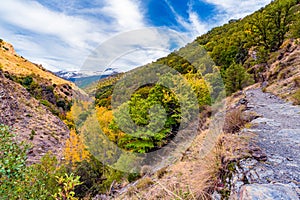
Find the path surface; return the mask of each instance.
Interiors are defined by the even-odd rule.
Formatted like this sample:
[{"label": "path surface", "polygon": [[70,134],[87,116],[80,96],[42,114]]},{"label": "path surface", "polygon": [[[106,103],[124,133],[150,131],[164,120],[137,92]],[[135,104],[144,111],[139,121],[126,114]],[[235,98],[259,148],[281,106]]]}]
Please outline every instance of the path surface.
[{"label": "path surface", "polygon": [[300,191],[300,107],[292,105],[271,94],[261,92],[261,89],[252,89],[247,91],[246,90],[247,110],[256,112],[260,117],[252,121],[253,127],[247,130],[257,135],[254,143],[260,150],[253,149],[253,151],[258,151],[258,159],[251,158],[240,161],[239,165],[237,168],[238,174],[233,179],[234,187],[240,187],[244,185],[240,190],[239,199],[255,199],[252,195],[257,195],[258,199],[263,199],[267,198],[274,199],[299,199]]}]

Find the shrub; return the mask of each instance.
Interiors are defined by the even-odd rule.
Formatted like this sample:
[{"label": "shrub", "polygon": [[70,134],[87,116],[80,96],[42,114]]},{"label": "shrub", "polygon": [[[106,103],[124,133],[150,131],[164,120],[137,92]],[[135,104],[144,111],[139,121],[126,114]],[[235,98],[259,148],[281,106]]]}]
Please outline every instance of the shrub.
[{"label": "shrub", "polygon": [[243,109],[244,108],[240,107],[238,108],[237,108],[227,112],[225,118],[225,123],[223,128],[224,132],[229,133],[235,133],[239,131],[244,127],[247,122],[243,116],[243,112],[242,114]]},{"label": "shrub", "polygon": [[146,177],[142,179],[137,183],[137,186],[136,184],[137,189],[144,189],[153,184],[154,184],[153,180],[149,177]]},{"label": "shrub", "polygon": [[47,100],[40,100],[40,103],[45,106],[50,108],[52,104]]},{"label": "shrub", "polygon": [[68,175],[68,174],[63,175],[65,176],[58,177],[57,175],[57,182],[60,187],[58,192],[53,195],[53,197],[57,200],[63,199],[66,200],[78,200],[76,199],[78,198],[74,197],[75,193],[74,191],[75,187],[81,184],[80,180],[79,182],[80,177],[79,176],[75,176],[72,174]]},{"label": "shrub", "polygon": [[32,83],[33,83],[33,79],[32,76],[27,76],[21,81],[23,82],[21,82],[24,87],[29,88]]},{"label": "shrub", "polygon": [[300,105],[300,90],[299,88],[293,96],[292,96],[294,104],[299,105]]},{"label": "shrub", "polygon": [[253,77],[249,74],[241,64],[238,64],[234,63],[226,70],[225,75],[225,79],[226,91],[228,95],[229,95],[237,91],[242,89],[247,86],[254,83]]},{"label": "shrub", "polygon": [[14,139],[15,135],[11,133],[9,128],[4,125],[0,125],[0,184],[0,199],[17,199],[21,196],[21,192],[22,192],[24,188],[23,182],[26,176],[26,161],[27,157],[26,154],[29,146],[23,143],[17,143]]}]

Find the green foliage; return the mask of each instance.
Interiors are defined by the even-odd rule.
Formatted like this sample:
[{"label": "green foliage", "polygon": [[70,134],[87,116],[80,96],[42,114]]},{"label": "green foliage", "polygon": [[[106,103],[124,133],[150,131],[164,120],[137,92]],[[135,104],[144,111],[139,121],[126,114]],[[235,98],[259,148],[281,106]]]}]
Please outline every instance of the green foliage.
[{"label": "green foliage", "polygon": [[281,0],[277,0],[271,4],[264,10],[258,13],[251,22],[252,26],[252,29],[254,33],[254,37],[257,43],[262,45],[268,50],[272,51],[276,51],[280,47],[283,42],[285,38],[286,33],[288,32],[293,19],[292,17],[293,13],[291,12],[293,7],[298,3],[294,0],[287,0],[283,1]]},{"label": "green foliage", "polygon": [[29,148],[29,146],[22,143],[17,143],[14,139],[14,135],[10,133],[9,127],[0,124],[0,199],[15,199],[21,196],[23,188],[22,184],[26,176],[26,160],[27,158],[26,153]]},{"label": "green foliage", "polygon": [[[299,21],[298,1],[290,0],[276,0],[253,14],[238,20],[231,20],[228,24],[218,27],[199,37],[193,42],[163,58],[159,58],[156,62],[143,66],[148,69],[156,65],[168,66],[180,73],[190,85],[194,94],[196,94],[200,111],[205,107],[225,97],[223,80],[226,86],[226,91],[228,95],[240,90],[254,82],[253,77],[259,77],[259,73],[265,70],[263,66],[259,69],[252,66],[259,64],[267,64],[271,53],[277,50],[287,38],[297,34]],[[183,118],[185,112],[180,109],[180,100],[186,99],[188,109],[193,106],[187,101],[192,97],[185,93],[178,94],[171,88],[167,88],[158,83],[145,85],[137,90],[131,96],[130,100],[124,99],[131,88],[131,83],[141,77],[134,77],[134,71],[125,75],[125,77],[132,76],[132,80],[121,84],[122,88],[126,88],[121,95],[114,96],[116,102],[122,102],[112,117],[111,100],[115,85],[124,74],[117,77],[109,78],[100,81],[97,87],[95,105],[107,111],[99,119],[101,125],[105,127],[105,134],[115,143],[127,151],[144,153],[158,149],[166,144],[174,137],[179,126],[187,120]],[[162,78],[161,83],[166,82],[181,87],[181,83],[170,74]],[[149,73],[143,73],[143,77],[146,81],[152,76],[159,76],[166,73],[161,66],[161,70]],[[158,132],[155,127],[162,127]],[[200,45],[204,47],[208,54],[202,49]],[[131,120],[136,125],[132,126]],[[298,17],[294,17],[295,13]]]},{"label": "green foliage", "polygon": [[75,199],[74,187],[80,184],[78,176],[68,175],[66,174],[66,169],[58,164],[56,157],[49,153],[42,157],[40,163],[29,165],[31,166],[26,165],[27,156],[26,156],[29,146],[23,143],[19,143],[14,139],[15,135],[13,135],[7,126],[0,125],[0,199],[31,199],[50,200],[55,198],[58,199]]},{"label": "green foliage", "polygon": [[34,164],[26,168],[26,178],[23,183],[24,188],[22,194],[23,197],[27,199],[53,199],[52,195],[59,191],[59,188],[56,181],[56,176],[61,176],[65,173],[65,169],[63,167],[59,167],[58,162],[55,156],[50,153],[48,153],[40,159],[40,163]]},{"label": "green foliage", "polygon": [[32,130],[30,136],[30,138],[28,139],[33,140],[34,138],[34,137],[36,134],[34,130]]},{"label": "green foliage", "polygon": [[58,192],[53,195],[53,197],[57,200],[62,200],[60,199],[69,200],[76,200],[79,198],[74,197],[75,193],[74,191],[76,186],[83,184],[79,181],[80,177],[79,176],[75,176],[72,174],[68,175],[68,174],[63,175],[65,176],[56,176],[57,182],[60,187],[59,186]]},{"label": "green foliage", "polygon": [[26,87],[27,88],[29,88],[33,82],[33,80],[32,76],[28,76],[24,77],[24,79],[22,81],[22,85]]},{"label": "green foliage", "polygon": [[88,195],[92,195],[93,196],[97,194],[101,191],[103,191],[102,182],[106,179],[104,176],[104,172],[105,166],[100,162],[94,158],[91,158],[90,161],[85,160],[77,165],[75,169],[73,170],[75,174],[76,175],[80,176],[80,180],[82,184],[75,187],[75,190],[76,196],[82,198]]},{"label": "green foliage", "polygon": [[235,92],[236,91],[243,89],[244,87],[249,85],[253,83],[254,82],[253,79],[250,74],[247,73],[244,67],[240,64],[236,64],[234,63],[226,70],[225,75],[226,79],[225,80],[227,94],[229,94],[229,95]]}]

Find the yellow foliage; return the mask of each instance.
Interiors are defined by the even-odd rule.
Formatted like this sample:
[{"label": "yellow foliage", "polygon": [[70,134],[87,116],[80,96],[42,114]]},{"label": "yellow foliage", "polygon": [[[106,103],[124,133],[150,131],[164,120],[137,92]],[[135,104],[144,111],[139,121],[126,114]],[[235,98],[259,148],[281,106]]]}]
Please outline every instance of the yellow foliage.
[{"label": "yellow foliage", "polygon": [[117,139],[124,136],[124,133],[120,131],[113,130],[109,128],[110,123],[113,121],[113,115],[112,110],[108,110],[107,108],[103,107],[96,107],[96,109],[97,119],[101,128],[101,129],[106,136],[112,141],[117,141]]},{"label": "yellow foliage", "polygon": [[80,162],[88,158],[89,156],[89,152],[87,151],[83,141],[83,139],[80,135],[76,134],[76,132],[75,130],[71,130],[69,139],[66,141],[65,150],[64,155],[65,153],[65,158],[66,162],[71,163],[74,165],[76,162]]}]

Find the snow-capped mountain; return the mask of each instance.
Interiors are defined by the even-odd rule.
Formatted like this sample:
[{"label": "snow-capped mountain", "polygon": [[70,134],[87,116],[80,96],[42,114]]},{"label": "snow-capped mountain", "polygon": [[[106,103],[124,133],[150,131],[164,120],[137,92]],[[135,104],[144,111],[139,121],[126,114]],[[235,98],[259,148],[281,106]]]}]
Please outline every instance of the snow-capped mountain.
[{"label": "snow-capped mountain", "polygon": [[91,83],[99,80],[106,77],[118,74],[121,72],[118,72],[116,68],[107,68],[106,70],[102,71],[96,71],[92,72],[90,71],[61,71],[55,72],[56,75],[60,77],[70,81],[75,82],[78,86],[83,87]]},{"label": "snow-capped mountain", "polygon": [[69,80],[81,78],[95,76],[105,76],[105,77],[117,74],[119,73],[116,68],[107,68],[106,70],[102,71],[96,71],[90,72],[92,71],[82,71],[84,70],[78,71],[61,71],[55,72],[56,75],[62,78]]}]

